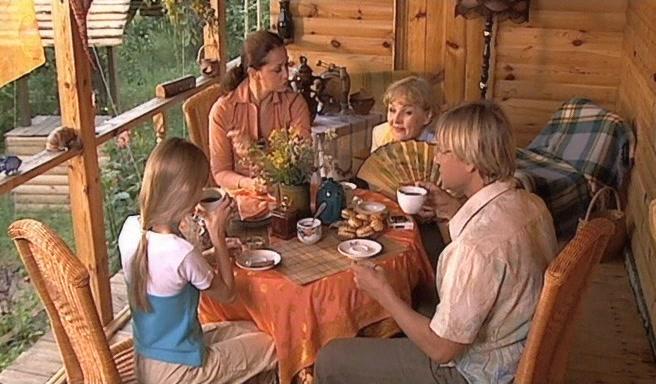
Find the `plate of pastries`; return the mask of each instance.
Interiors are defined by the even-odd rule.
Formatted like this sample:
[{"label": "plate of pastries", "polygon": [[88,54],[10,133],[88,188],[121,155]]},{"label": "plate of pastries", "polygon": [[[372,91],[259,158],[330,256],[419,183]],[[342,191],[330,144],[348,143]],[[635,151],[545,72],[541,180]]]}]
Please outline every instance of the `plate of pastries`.
[{"label": "plate of pastries", "polygon": [[358,238],[374,238],[381,234],[385,229],[385,216],[384,212],[370,213],[371,214],[356,211],[356,210],[350,208],[341,210],[341,216],[343,220],[337,223],[337,237],[343,240],[348,240]]}]

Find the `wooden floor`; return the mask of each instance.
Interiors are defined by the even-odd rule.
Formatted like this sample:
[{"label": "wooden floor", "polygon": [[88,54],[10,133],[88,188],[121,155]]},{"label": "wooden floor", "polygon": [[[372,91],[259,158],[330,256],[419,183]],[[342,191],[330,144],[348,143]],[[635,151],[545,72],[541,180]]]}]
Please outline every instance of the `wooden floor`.
[{"label": "wooden floor", "polygon": [[593,383],[652,384],[656,383],[656,365],[653,352],[650,347],[629,281],[623,261],[600,264],[593,275],[587,295],[584,299],[580,318],[578,323],[574,344],[569,358],[567,383],[575,384]]},{"label": "wooden floor", "polygon": [[[584,302],[568,367],[567,383],[585,384],[590,383],[607,384],[652,384],[656,383],[656,364],[646,336],[624,265],[621,261],[599,265],[593,275],[589,290]],[[61,367],[57,347],[50,332],[43,337],[29,350],[24,353],[8,368],[0,373],[0,384],[43,384]],[[122,272],[112,278],[112,285],[114,312],[117,313],[126,303],[125,287]],[[120,331],[115,338],[119,339],[131,336],[131,330],[128,323],[127,329]]]}]

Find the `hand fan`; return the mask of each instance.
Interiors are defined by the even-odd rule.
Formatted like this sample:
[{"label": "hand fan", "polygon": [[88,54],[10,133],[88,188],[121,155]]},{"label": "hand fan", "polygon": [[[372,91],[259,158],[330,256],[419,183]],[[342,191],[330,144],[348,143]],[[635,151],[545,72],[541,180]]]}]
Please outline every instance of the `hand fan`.
[{"label": "hand fan", "polygon": [[425,142],[410,140],[409,141],[393,142],[379,148],[366,159],[357,173],[357,177],[364,180],[368,183],[371,190],[382,193],[388,197],[396,200],[396,190],[401,185],[412,184],[417,181],[429,181],[437,184],[439,176],[438,166],[434,163],[435,145]]}]

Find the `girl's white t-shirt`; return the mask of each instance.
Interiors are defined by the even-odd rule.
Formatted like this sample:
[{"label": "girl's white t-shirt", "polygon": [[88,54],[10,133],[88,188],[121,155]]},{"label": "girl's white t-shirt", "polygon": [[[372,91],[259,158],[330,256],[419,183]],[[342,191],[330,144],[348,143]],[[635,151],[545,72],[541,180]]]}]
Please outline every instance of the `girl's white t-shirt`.
[{"label": "girl's white t-shirt", "polygon": [[[189,283],[201,291],[209,288],[214,276],[213,270],[209,264],[202,256],[199,250],[183,238],[175,234],[163,234],[147,231],[148,245],[148,263],[150,279],[147,285],[148,294],[156,296],[172,296],[178,293]],[[122,265],[127,281],[130,282],[132,261],[136,254],[141,238],[141,227],[139,216],[130,216],[126,220],[119,236],[118,242]]]}]

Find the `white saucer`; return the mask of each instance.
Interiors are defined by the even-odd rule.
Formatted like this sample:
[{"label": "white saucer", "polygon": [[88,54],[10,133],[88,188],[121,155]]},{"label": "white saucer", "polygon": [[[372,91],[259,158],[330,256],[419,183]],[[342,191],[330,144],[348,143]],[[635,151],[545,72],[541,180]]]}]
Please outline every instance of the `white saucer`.
[{"label": "white saucer", "polygon": [[[260,249],[256,250],[245,250],[235,261],[237,266],[243,269],[253,271],[265,271],[273,268],[281,262],[281,255],[277,251],[266,249]],[[251,265],[252,262],[255,266]],[[266,265],[261,265],[263,263]]]},{"label": "white saucer", "polygon": [[382,251],[382,245],[377,241],[366,239],[354,239],[341,242],[337,245],[338,252],[345,256],[355,260],[373,257]]},{"label": "white saucer", "polygon": [[385,212],[387,208],[384,204],[377,202],[368,201],[364,201],[356,206],[355,209],[356,212],[369,215],[374,214],[381,214]]}]

